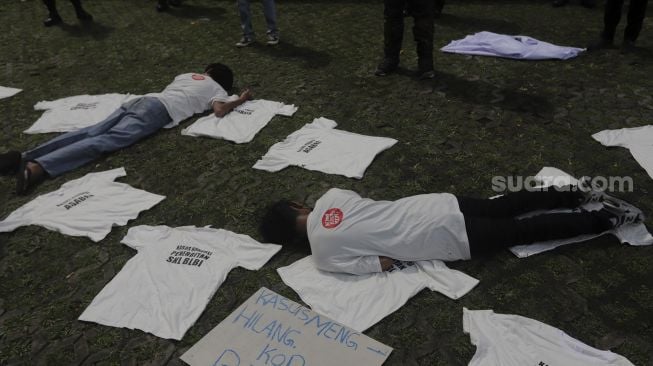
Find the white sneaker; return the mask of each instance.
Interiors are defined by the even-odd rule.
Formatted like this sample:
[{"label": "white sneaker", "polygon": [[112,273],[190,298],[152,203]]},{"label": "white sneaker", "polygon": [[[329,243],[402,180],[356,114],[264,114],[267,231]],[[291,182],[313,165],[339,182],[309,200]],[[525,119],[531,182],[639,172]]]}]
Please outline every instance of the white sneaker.
[{"label": "white sneaker", "polygon": [[253,38],[247,37],[242,37],[240,41],[234,45],[236,45],[236,47],[246,47],[250,45],[255,42],[254,41]]},{"label": "white sneaker", "polygon": [[639,209],[624,201],[612,197],[608,197],[603,202],[603,209],[613,215],[613,219],[612,220],[615,228],[618,227],[629,224],[634,224],[642,222],[646,219],[643,214]]},{"label": "white sneaker", "polygon": [[279,36],[276,34],[267,34],[267,40],[266,44],[270,46],[275,45],[277,45],[279,42]]}]

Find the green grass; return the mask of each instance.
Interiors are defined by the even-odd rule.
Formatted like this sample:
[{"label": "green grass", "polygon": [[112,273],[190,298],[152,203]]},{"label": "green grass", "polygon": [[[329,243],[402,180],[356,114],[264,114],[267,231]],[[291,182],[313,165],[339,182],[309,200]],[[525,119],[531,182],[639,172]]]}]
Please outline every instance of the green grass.
[{"label": "green grass", "polygon": [[[168,198],[129,224],[213,225],[260,238],[255,228],[262,209],[272,201],[286,197],[313,202],[330,187],[350,188],[374,199],[393,199],[426,192],[448,192],[482,197],[491,195],[492,176],[531,175],[544,166],[555,166],[574,175],[632,176],[635,190],[622,196],[651,213],[653,181],[624,148],[606,149],[589,136],[603,129],[638,126],[653,122],[653,23],[647,17],[640,41],[642,53],[626,56],[611,50],[566,61],[527,62],[436,53],[437,79],[422,83],[408,75],[417,65],[411,33],[406,34],[400,74],[378,79],[371,74],[382,53],[382,1],[279,0],[278,9],[282,43],[274,49],[259,45],[241,50],[233,46],[241,36],[234,1],[221,0],[186,0],[186,6],[169,14],[155,14],[153,1],[102,0],[86,2],[97,23],[88,29],[79,26],[67,1],[58,1],[66,27],[47,29],[40,24],[46,13],[40,1],[3,1],[0,7],[0,85],[25,89],[17,96],[0,101],[0,149],[26,149],[52,137],[20,133],[40,116],[32,107],[36,102],[74,95],[116,92],[146,93],[161,90],[179,73],[199,71],[209,62],[225,62],[235,70],[238,87],[250,87],[257,97],[297,104],[301,108],[292,119],[276,118],[249,144],[236,145],[223,141],[180,136],[179,129],[163,131],[141,143],[42,185],[34,195],[57,189],[63,183],[91,172],[124,166],[129,174],[122,181]],[[603,238],[521,260],[506,252],[490,259],[451,264],[482,281],[476,289],[456,302],[437,293],[423,292],[366,333],[395,348],[387,365],[465,365],[475,352],[461,326],[462,307],[525,315],[555,326],[593,346],[610,347],[639,366],[653,363],[653,326],[651,314],[653,248],[619,245],[615,239]],[[179,356],[263,285],[297,300],[296,294],[282,283],[274,270],[302,257],[283,250],[260,271],[234,270],[181,342],[162,340],[145,333],[78,322],[79,313],[135,252],[119,243],[128,227],[115,228],[101,243],[66,236],[38,227],[27,227],[0,236],[0,364],[181,364]],[[480,30],[527,35],[558,44],[583,46],[600,32],[602,12],[573,5],[554,10],[547,1],[459,0],[445,6],[445,15],[436,22],[435,48]],[[319,115],[336,120],[344,130],[399,139],[398,145],[378,156],[361,181],[293,168],[273,174],[249,168],[273,144]],[[13,195],[13,179],[0,179],[0,218],[33,198]],[[262,36],[264,25],[260,3],[253,4],[255,28]]]}]

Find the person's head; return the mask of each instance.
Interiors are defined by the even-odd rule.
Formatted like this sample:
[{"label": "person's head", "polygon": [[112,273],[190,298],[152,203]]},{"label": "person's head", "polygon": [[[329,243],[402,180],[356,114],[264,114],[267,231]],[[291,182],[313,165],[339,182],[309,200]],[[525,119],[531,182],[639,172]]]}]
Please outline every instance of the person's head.
[{"label": "person's head", "polygon": [[231,69],[225,65],[220,63],[213,63],[208,65],[205,69],[205,73],[209,76],[221,86],[226,90],[224,91],[230,92],[233,87],[233,73]]},{"label": "person's head", "polygon": [[311,209],[296,202],[286,200],[282,200],[269,207],[259,227],[261,234],[266,242],[287,245],[296,245],[306,241],[307,236],[306,225],[306,221]]}]

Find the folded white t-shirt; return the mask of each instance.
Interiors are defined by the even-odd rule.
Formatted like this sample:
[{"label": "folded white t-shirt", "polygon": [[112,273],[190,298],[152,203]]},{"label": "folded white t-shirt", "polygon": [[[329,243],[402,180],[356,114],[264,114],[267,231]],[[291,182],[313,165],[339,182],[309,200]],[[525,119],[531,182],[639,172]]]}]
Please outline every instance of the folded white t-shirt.
[{"label": "folded white t-shirt", "polygon": [[327,272],[318,270],[310,255],[288,266],[276,269],[282,280],[300,295],[302,300],[314,310],[354,329],[362,332],[401,307],[412,297],[425,288],[439,292],[452,299],[457,299],[466,294],[478,284],[478,280],[459,271],[450,269],[442,261],[396,262],[391,271],[364,275],[355,275]]},{"label": "folded white t-shirt", "polygon": [[[510,251],[518,257],[523,258],[532,255],[551,250],[563,245],[585,241],[603,235],[610,233],[617,237],[621,243],[627,243],[634,246],[645,246],[653,244],[653,237],[648,231],[644,223],[625,225],[604,233],[599,234],[585,235],[572,238],[548,241],[511,247]],[[556,168],[549,167],[545,167],[534,177],[537,181],[541,182],[543,186],[549,186],[554,185],[563,186],[569,184],[574,185],[578,183],[577,179],[562,171]],[[602,204],[598,203],[591,203],[583,206],[584,209],[590,211],[602,209]],[[570,212],[573,210],[563,209],[554,210],[548,211],[548,213],[559,212]],[[544,212],[534,212],[521,217],[525,217]]]},{"label": "folded white t-shirt", "polygon": [[2,99],[10,97],[22,91],[22,89],[13,88],[0,86],[0,99]]},{"label": "folded white t-shirt", "polygon": [[299,109],[293,105],[287,105],[283,103],[260,99],[245,102],[220,119],[213,114],[208,115],[199,119],[191,125],[181,131],[181,135],[194,136],[202,136],[228,140],[237,143],[246,143],[251,141],[259,131],[265,127],[274,116],[278,115],[290,117]]},{"label": "folded white t-shirt", "polygon": [[526,36],[517,36],[505,35],[485,31],[466,36],[464,39],[453,41],[440,49],[445,52],[463,54],[501,57],[505,58],[529,60],[559,59],[566,60],[577,56],[586,49],[580,48],[558,46]]},{"label": "folded white t-shirt", "polygon": [[613,130],[604,130],[592,135],[593,138],[605,146],[618,146],[627,148],[635,159],[646,171],[651,178],[653,178],[653,124],[640,127],[619,129]]},{"label": "folded white t-shirt", "polygon": [[476,352],[468,366],[522,366],[526,365],[543,366],[634,366],[626,358],[610,351],[604,351],[591,347],[568,335],[561,330],[536,320],[516,315],[497,314],[490,310],[469,310],[463,307],[463,331],[470,335],[471,343],[477,347]]},{"label": "folded white t-shirt", "polygon": [[166,197],[131,187],[124,183],[114,182],[116,178],[126,176],[125,168],[118,168],[98,173],[90,173],[81,178],[70,181],[62,185],[59,190],[39,196],[11,213],[4,221],[0,221],[0,232],[10,232],[19,227],[30,225],[37,225],[72,236],[86,236],[96,242],[102,240],[111,230],[112,226],[125,226],[128,221],[137,217],[141,211],[148,210]]},{"label": "folded white t-shirt", "polygon": [[63,98],[52,101],[40,101],[34,107],[35,110],[43,110],[45,111],[41,116],[31,127],[23,132],[29,134],[63,132],[73,131],[97,124],[105,119],[125,103],[135,98],[141,97],[139,95],[110,93],[111,94],[93,95],[80,95]]},{"label": "folded white t-shirt", "polygon": [[250,237],[225,230],[207,227],[199,228],[192,226],[173,228],[166,226],[137,226],[131,228],[121,242],[138,251],[124,266],[118,274],[105,286],[78,319],[110,326],[142,330],[163,338],[180,340],[201,314],[209,301],[232,269],[239,266],[251,270],[258,270],[276,253],[280,250],[281,246],[273,244],[261,244]]},{"label": "folded white t-shirt", "polygon": [[391,138],[367,136],[336,129],[337,123],[332,120],[320,117],[288,136],[284,141],[274,144],[264,156],[255,164],[252,168],[275,172],[279,171],[291,165],[332,174],[343,175],[347,177],[361,179],[367,168],[379,153],[393,146],[398,141]]}]

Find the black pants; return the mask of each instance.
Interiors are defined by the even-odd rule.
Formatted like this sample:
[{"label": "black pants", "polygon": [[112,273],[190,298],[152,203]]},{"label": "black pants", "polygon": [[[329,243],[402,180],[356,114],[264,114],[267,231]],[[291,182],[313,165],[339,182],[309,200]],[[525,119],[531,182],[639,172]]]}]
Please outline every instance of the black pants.
[{"label": "black pants", "polygon": [[[49,12],[50,16],[58,16],[58,12],[56,6],[56,0],[43,0],[43,2],[47,8]],[[79,14],[79,13],[84,11],[81,5],[81,0],[71,0],[76,12]]]},{"label": "black pants", "polygon": [[385,58],[398,63],[402,44],[404,29],[404,10],[409,8],[409,13],[414,19],[413,35],[417,46],[418,66],[421,71],[433,70],[433,49],[435,6],[435,0],[384,0],[384,50]]},{"label": "black pants", "polygon": [[[645,17],[648,0],[630,0],[630,2],[627,19],[627,25],[624,34],[624,39],[633,42],[637,39],[642,28],[643,21]],[[613,40],[616,32],[616,28],[620,20],[624,1],[622,0],[607,0],[604,15],[604,29],[602,34],[602,38],[608,40]]]},{"label": "black pants", "polygon": [[612,225],[608,218],[589,212],[544,214],[522,219],[514,218],[529,212],[559,208],[576,208],[582,200],[582,193],[575,191],[550,189],[546,191],[521,191],[507,194],[496,199],[480,199],[457,197],[462,214],[463,212],[472,257],[483,256],[507,247],[529,244],[542,241],[575,237],[586,234],[597,234],[611,229]]}]

